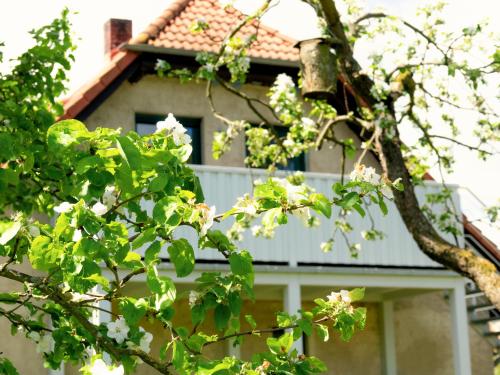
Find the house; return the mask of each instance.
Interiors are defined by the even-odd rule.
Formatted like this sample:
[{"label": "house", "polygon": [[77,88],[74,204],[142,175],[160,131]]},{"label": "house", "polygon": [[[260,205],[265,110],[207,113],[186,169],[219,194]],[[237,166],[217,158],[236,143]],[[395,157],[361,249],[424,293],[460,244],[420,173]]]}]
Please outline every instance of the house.
[{"label": "house", "polygon": [[[466,289],[467,281],[426,257],[418,248],[407,231],[394,205],[386,218],[374,211],[373,216],[378,228],[387,234],[383,240],[367,243],[357,258],[353,258],[340,238],[332,252],[322,254],[319,244],[331,235],[331,226],[324,220],[319,228],[307,229],[293,219],[285,228],[279,228],[274,240],[254,239],[248,233],[241,246],[250,250],[256,262],[256,303],[244,303],[245,312],[253,315],[259,324],[272,324],[275,320],[273,313],[281,309],[293,313],[302,307],[310,307],[314,298],[323,297],[332,290],[362,286],[368,289],[363,305],[369,310],[366,329],[356,334],[351,342],[345,344],[337,337],[325,344],[317,337],[305,338],[296,343],[296,350],[324,359],[331,374],[371,375],[387,374],[422,375],[493,374],[492,344],[497,345],[496,333],[485,330],[495,312],[473,288]],[[175,79],[157,77],[154,70],[157,59],[164,59],[174,67],[196,67],[195,55],[199,51],[215,52],[218,44],[242,15],[235,9],[224,9],[214,0],[176,0],[138,36],[131,38],[131,22],[111,19],[105,27],[109,63],[102,72],[65,102],[65,118],[78,118],[91,129],[98,126],[121,127],[125,131],[134,130],[140,133],[153,131],[156,122],[171,112],[185,125],[193,140],[194,153],[192,163],[202,182],[207,202],[222,211],[231,207],[236,198],[249,190],[253,178],[264,173],[244,168],[245,149],[243,139],[237,140],[230,151],[219,160],[211,158],[211,133],[224,128],[213,116],[206,99],[204,84],[192,82],[184,84]],[[261,24],[256,44],[250,49],[251,69],[245,91],[265,101],[268,87],[279,73],[285,72],[296,77],[299,70],[295,41]],[[305,168],[306,181],[318,190],[329,194],[333,183],[339,179],[341,150],[324,148],[292,164],[297,168]],[[207,251],[197,251],[197,271],[180,281],[166,259],[160,270],[189,289],[189,284],[204,270],[225,270],[227,266],[222,258]],[[244,102],[217,85],[214,89],[215,102],[220,111],[236,118],[259,122]],[[12,357],[22,374],[45,373],[34,350],[17,350],[26,343],[13,338],[11,347]],[[498,250],[470,223],[464,220],[464,236],[459,240],[498,262]],[[238,348],[225,343],[214,345],[208,355],[220,356],[226,354],[249,358],[252,353],[264,348],[264,338],[250,337]],[[179,324],[190,324],[187,300],[178,302],[176,319]],[[189,30],[191,23],[202,18],[212,26],[204,32],[194,35]],[[369,225],[367,219],[353,218],[353,240],[360,240],[358,233]],[[342,111],[350,98],[339,81],[338,111]],[[78,374],[77,369],[67,366],[53,374]],[[139,281],[129,288],[130,293],[138,293],[146,287]],[[440,188],[430,180],[419,193]],[[154,374],[153,370],[143,366],[138,374]],[[155,338],[152,351],[158,350],[161,341]],[[376,166],[376,160],[369,154],[367,163]],[[96,318],[105,321],[110,317],[102,314]],[[350,159],[346,170],[352,169],[354,163]],[[354,134],[345,126],[344,135]],[[161,328],[146,326],[152,332]]]}]

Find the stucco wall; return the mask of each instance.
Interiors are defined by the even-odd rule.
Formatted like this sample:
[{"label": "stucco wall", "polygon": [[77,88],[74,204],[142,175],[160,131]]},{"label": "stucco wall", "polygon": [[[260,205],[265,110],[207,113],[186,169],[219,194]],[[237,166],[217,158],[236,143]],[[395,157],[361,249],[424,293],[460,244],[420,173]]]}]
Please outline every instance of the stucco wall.
[{"label": "stucco wall", "polygon": [[[367,303],[363,305],[367,308],[367,320],[365,329],[362,331],[357,331],[350,342],[342,341],[337,333],[330,329],[330,339],[326,344],[318,337],[315,332],[313,336],[306,338],[305,346],[308,354],[313,355],[324,361],[328,369],[328,374],[347,375],[382,375],[382,340],[381,331],[379,323],[379,311],[377,303]],[[310,302],[306,302],[302,305],[307,309],[311,309],[314,305]]]},{"label": "stucco wall", "polygon": [[[9,358],[21,375],[28,374],[46,374],[49,372],[44,368],[42,356],[36,352],[36,345],[32,341],[25,338],[25,332],[19,332],[14,336],[11,335],[11,326],[9,321],[5,317],[0,317],[0,351],[2,357]],[[0,292],[4,292],[23,291],[22,284],[3,278],[0,283]],[[25,265],[13,267],[21,271],[33,273],[33,271]],[[14,305],[4,305],[3,303],[1,307],[7,309],[15,307]],[[0,257],[0,263],[4,262],[6,258]],[[26,314],[28,313],[20,308],[19,312]]]},{"label": "stucco wall", "polygon": [[[409,298],[403,298],[395,302],[394,308],[397,354],[398,375],[454,375],[453,367],[451,327],[450,308],[448,300],[443,292],[436,292]],[[472,367],[472,375],[493,375],[492,350],[488,343],[473,328],[469,327],[469,332]]]},{"label": "stucco wall", "polygon": [[[218,160],[214,160],[211,155],[211,148],[213,132],[226,129],[224,125],[212,115],[205,93],[205,85],[195,83],[181,84],[175,79],[162,79],[149,74],[136,83],[125,82],[90,115],[85,122],[90,129],[98,126],[121,127],[126,131],[135,129],[135,114],[166,114],[170,112],[177,116],[202,118],[202,164],[228,166],[244,166],[245,149],[243,137],[239,137],[233,144],[231,151]],[[214,101],[218,111],[233,119],[240,119],[258,123],[259,119],[253,112],[249,110],[245,102],[221,88],[216,86],[214,90]],[[306,170],[317,172],[330,172],[339,173],[341,164],[341,151],[340,147],[330,148],[326,143],[322,150],[310,152],[306,158]],[[267,87],[253,85],[247,85],[244,90],[250,95],[266,100]],[[340,125],[336,131],[338,138],[350,136],[359,144],[358,140],[344,125]],[[346,164],[346,171],[351,171],[356,159],[347,159]],[[368,154],[364,162],[370,165],[377,165],[372,155]]]}]

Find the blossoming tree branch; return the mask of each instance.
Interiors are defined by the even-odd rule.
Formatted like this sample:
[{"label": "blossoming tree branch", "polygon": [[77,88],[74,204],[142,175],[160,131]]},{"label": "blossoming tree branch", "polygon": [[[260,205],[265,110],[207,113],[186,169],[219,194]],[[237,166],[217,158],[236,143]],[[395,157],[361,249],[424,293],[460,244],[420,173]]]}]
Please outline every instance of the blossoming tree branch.
[{"label": "blossoming tree branch", "polygon": [[[250,69],[249,51],[258,36],[239,33],[249,25],[256,25],[273,3],[268,0],[253,14],[243,19],[225,39],[217,54],[201,53],[197,58],[202,66],[191,74],[171,68],[167,61],[158,61],[157,68],[160,76],[180,77],[184,80],[207,80],[207,97],[214,115],[227,126],[227,130],[214,135],[213,155],[217,158],[230,149],[232,141],[241,134],[246,135],[246,145],[249,151],[246,162],[249,166],[274,168],[303,153],[328,145],[342,149],[341,172],[344,179],[346,159],[361,154],[355,161],[355,169],[351,174],[351,182],[368,182],[380,192],[380,196],[392,197],[407,228],[422,251],[432,259],[472,280],[496,307],[500,309],[500,274],[490,261],[459,245],[458,238],[463,220],[453,201],[450,188],[446,184],[446,175],[454,170],[453,147],[466,148],[483,160],[496,153],[495,146],[500,139],[499,98],[495,94],[500,74],[500,51],[492,40],[498,40],[498,35],[487,32],[486,22],[453,31],[447,27],[443,11],[446,5],[441,2],[419,8],[414,24],[383,12],[367,12],[354,1],[304,0],[316,12],[323,37],[316,40],[316,50],[310,40],[300,44],[301,75],[298,85],[290,76],[280,74],[269,91],[268,103],[246,92],[243,86],[234,86],[245,81]],[[213,83],[242,99],[261,121],[257,126],[221,113],[213,100]],[[346,232],[352,231],[347,214],[354,210],[363,215],[370,213],[366,206],[373,202],[386,212],[383,199],[370,200],[362,191],[347,206],[343,205],[334,222],[334,235],[320,246],[325,251],[333,250],[335,232],[341,232],[347,242]],[[443,185],[440,193],[426,195],[426,202],[418,202],[414,189],[429,178],[428,170],[435,166]],[[345,97],[343,106],[334,108],[330,100],[338,79],[342,82]],[[468,144],[457,139],[462,130],[460,124],[465,114],[473,119],[464,134],[473,133]],[[368,49],[370,45],[377,46],[363,66],[356,58],[359,48]],[[376,157],[380,166],[379,173],[363,164],[368,152]],[[373,226],[362,234],[365,240],[376,240],[385,235]],[[352,137],[341,137],[339,127],[348,126],[362,142],[358,148]],[[192,28],[195,32],[209,32],[210,25],[196,20]],[[400,132],[412,127],[414,141],[403,143]],[[238,219],[232,233],[235,238],[249,225]],[[492,224],[498,226],[498,207],[491,207],[488,211]],[[254,234],[272,234],[266,227],[253,227]],[[360,251],[360,244],[346,244],[354,256]],[[445,213],[437,215],[433,207],[437,204],[444,205]],[[447,233],[456,239],[452,242],[446,240],[441,233]],[[343,189],[334,187],[335,193],[342,193]],[[344,11],[341,15],[337,8],[339,3]],[[355,103],[354,107],[348,103],[351,96]],[[287,130],[285,135],[278,131],[280,127]]]},{"label": "blossoming tree branch", "polygon": [[[2,219],[0,241],[0,277],[18,285],[14,290],[0,293],[0,316],[10,322],[13,334],[21,335],[34,342],[47,367],[57,369],[66,362],[80,365],[85,374],[118,374],[133,372],[138,363],[145,363],[161,373],[214,373],[218,372],[256,374],[270,372],[314,373],[327,370],[319,358],[299,354],[291,348],[294,341],[315,331],[327,342],[331,328],[346,340],[364,326],[366,309],[352,305],[363,297],[363,289],[335,292],[317,300],[315,309],[276,314],[276,322],[256,322],[249,314],[243,317],[242,302],[244,298],[253,299],[254,274],[251,251],[240,249],[216,227],[219,222],[233,219],[242,223],[261,219],[263,233],[270,233],[277,224],[285,224],[289,215],[297,215],[309,223],[315,215],[332,216],[332,206],[349,207],[358,205],[363,195],[383,203],[383,192],[392,182],[373,181],[373,171],[359,169],[352,182],[336,185],[337,196],[332,198],[315,192],[298,177],[283,179],[271,177],[256,184],[254,190],[237,201],[228,212],[218,212],[204,202],[203,189],[193,170],[186,163],[192,152],[191,140],[182,125],[171,115],[159,122],[155,133],[143,137],[132,131],[123,135],[120,129],[99,128],[93,131],[77,120],[55,121],[63,111],[56,99],[64,91],[65,73],[72,59],[73,45],[69,36],[70,28],[65,10],[61,18],[33,33],[37,45],[21,55],[11,73],[1,75],[0,136]],[[162,258],[168,256],[178,278],[185,278],[195,270],[196,260],[192,244],[177,234],[181,227],[188,227],[198,235],[198,247],[221,253],[229,261],[227,272],[205,272],[196,280],[188,297],[191,310],[191,326],[174,325],[175,302],[183,298],[172,279],[161,274],[157,268]],[[250,362],[230,357],[209,360],[203,354],[205,346],[231,339],[237,346],[247,336],[286,330],[279,338],[267,338],[268,351],[255,355]],[[149,352],[153,334],[142,327],[144,321],[157,322],[170,334],[158,353]],[[123,290],[140,275],[144,275],[148,292],[137,298],[129,297]],[[18,373],[7,358],[0,358],[0,372],[10,374]],[[210,315],[217,332],[208,334],[200,328]],[[109,315],[108,324],[93,319],[94,312]],[[252,329],[241,329],[243,318]],[[103,308],[102,301],[108,301],[112,309]],[[143,258],[138,249],[145,249]]]},{"label": "blossoming tree branch", "polygon": [[[382,68],[381,57],[370,67],[372,79],[362,72],[353,56],[352,45],[358,38],[375,36],[385,21],[399,22],[382,14],[362,16],[344,27],[332,0],[307,1],[316,10],[324,28],[325,37],[333,39],[338,68],[346,78],[360,109],[342,116],[324,100],[311,100],[305,105],[291,77],[280,75],[271,89],[266,103],[234,88],[232,82],[244,82],[250,63],[246,53],[256,36],[243,40],[236,35],[246,23],[257,21],[272,3],[266,0],[258,11],[245,19],[228,36],[217,54],[199,54],[200,68],[189,74],[169,69],[168,62],[158,62],[158,73],[207,81],[207,96],[215,116],[229,127],[214,137],[214,157],[220,157],[239,133],[246,132],[250,153],[247,164],[256,167],[286,163],[288,159],[330,141],[343,149],[346,157],[356,152],[353,140],[336,138],[335,127],[343,121],[363,129],[365,147],[350,178],[334,185],[332,197],[316,193],[300,175],[256,181],[253,190],[238,199],[227,213],[205,204],[202,185],[187,163],[193,148],[185,129],[172,115],[157,124],[156,133],[144,136],[101,127],[91,132],[77,120],[55,121],[63,110],[57,99],[64,90],[65,74],[73,57],[67,13],[49,25],[32,33],[37,45],[21,56],[11,73],[0,75],[0,172],[2,218],[0,241],[0,277],[19,284],[16,290],[0,293],[0,316],[11,323],[13,333],[34,341],[47,366],[56,369],[64,362],[79,364],[84,373],[130,374],[139,363],[145,363],[161,373],[241,373],[246,374],[326,372],[326,368],[319,358],[301,355],[292,349],[293,341],[316,332],[327,342],[330,328],[346,340],[364,326],[366,310],[354,304],[363,297],[363,289],[335,292],[315,300],[315,308],[290,314],[277,313],[275,322],[257,322],[242,310],[242,299],[253,299],[254,276],[251,249],[239,249],[236,242],[247,228],[257,235],[271,237],[276,227],[287,223],[289,215],[299,216],[306,225],[316,225],[318,215],[334,218],[335,230],[349,232],[348,212],[366,215],[368,201],[387,213],[386,200],[394,198],[405,221],[420,247],[433,258],[472,278],[498,306],[498,277],[487,262],[441,239],[419,206],[414,195],[414,184],[421,179],[424,166],[414,155],[419,146],[401,145],[397,126],[406,118],[425,133],[421,146],[432,150],[445,169],[451,165],[450,157],[434,144],[430,126],[417,109],[423,107],[426,86],[421,78],[433,73],[423,67],[443,66],[463,76],[474,94],[479,89],[482,76],[498,70],[498,52],[493,64],[473,69],[453,56],[457,41],[443,47],[431,31],[440,25],[436,20],[421,30],[404,22],[402,26],[424,39],[423,47],[443,56],[432,64],[420,58],[421,43],[416,42],[406,64],[392,69]],[[159,273],[158,265],[167,255],[180,280],[194,273],[196,261],[192,244],[178,233],[185,227],[197,234],[199,248],[220,253],[228,260],[228,271],[202,273],[187,296],[191,309],[191,326],[175,326],[175,302],[183,298],[172,279]],[[203,355],[204,347],[231,339],[237,346],[246,336],[285,330],[279,338],[267,338],[267,351],[255,354],[250,362],[232,357],[209,359]],[[256,128],[238,119],[231,119],[219,112],[212,101],[212,86],[214,81],[247,102],[263,121]],[[485,155],[486,134],[499,134],[485,101],[476,103],[481,116],[480,146],[469,146]],[[150,352],[152,333],[142,329],[143,321],[158,322],[169,334],[158,353]],[[146,281],[147,293],[137,298],[127,296],[123,289],[141,274]],[[382,173],[362,164],[367,151],[377,154],[381,162]],[[7,358],[0,358],[0,370],[8,374],[18,373]],[[230,219],[234,224],[227,234],[217,229],[218,223]],[[109,323],[96,322],[91,316],[96,312],[110,315]],[[378,239],[382,234],[373,227],[363,234],[366,239]],[[210,318],[217,333],[205,333],[200,327]],[[331,251],[334,239],[324,239],[323,251]],[[454,99],[440,93],[437,102],[454,103]],[[276,124],[288,127],[284,138],[275,130]],[[479,32],[473,29],[460,38],[469,41]],[[211,25],[198,24],[192,30],[202,32]],[[380,23],[373,30],[363,23],[374,20]],[[407,104],[401,111],[395,102],[406,98]],[[353,254],[360,251],[359,244],[348,244]],[[102,309],[101,301],[111,302],[112,310]],[[228,70],[231,80],[218,73]],[[244,320],[252,329],[241,329]],[[137,250],[146,249],[143,258]]]}]

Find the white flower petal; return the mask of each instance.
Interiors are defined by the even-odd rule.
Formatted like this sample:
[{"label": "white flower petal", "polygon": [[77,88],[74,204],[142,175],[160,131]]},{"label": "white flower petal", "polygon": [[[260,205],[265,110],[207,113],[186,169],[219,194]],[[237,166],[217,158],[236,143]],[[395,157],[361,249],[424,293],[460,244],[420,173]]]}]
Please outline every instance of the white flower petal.
[{"label": "white flower petal", "polygon": [[107,213],[108,211],[108,207],[107,207],[103,204],[101,202],[97,202],[92,206],[91,211],[97,216],[101,216]]},{"label": "white flower petal", "polygon": [[74,205],[69,203],[70,202],[63,202],[53,208],[56,213],[66,213],[72,210],[72,209]]}]

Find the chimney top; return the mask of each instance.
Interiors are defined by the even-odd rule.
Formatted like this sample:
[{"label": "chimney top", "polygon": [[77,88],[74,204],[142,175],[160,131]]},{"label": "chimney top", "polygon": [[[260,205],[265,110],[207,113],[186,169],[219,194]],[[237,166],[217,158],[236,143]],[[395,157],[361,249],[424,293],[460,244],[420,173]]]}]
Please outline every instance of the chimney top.
[{"label": "chimney top", "polygon": [[104,38],[105,54],[109,54],[111,58],[117,51],[117,48],[122,44],[127,42],[131,39],[132,35],[132,20],[110,18],[104,25]]}]

